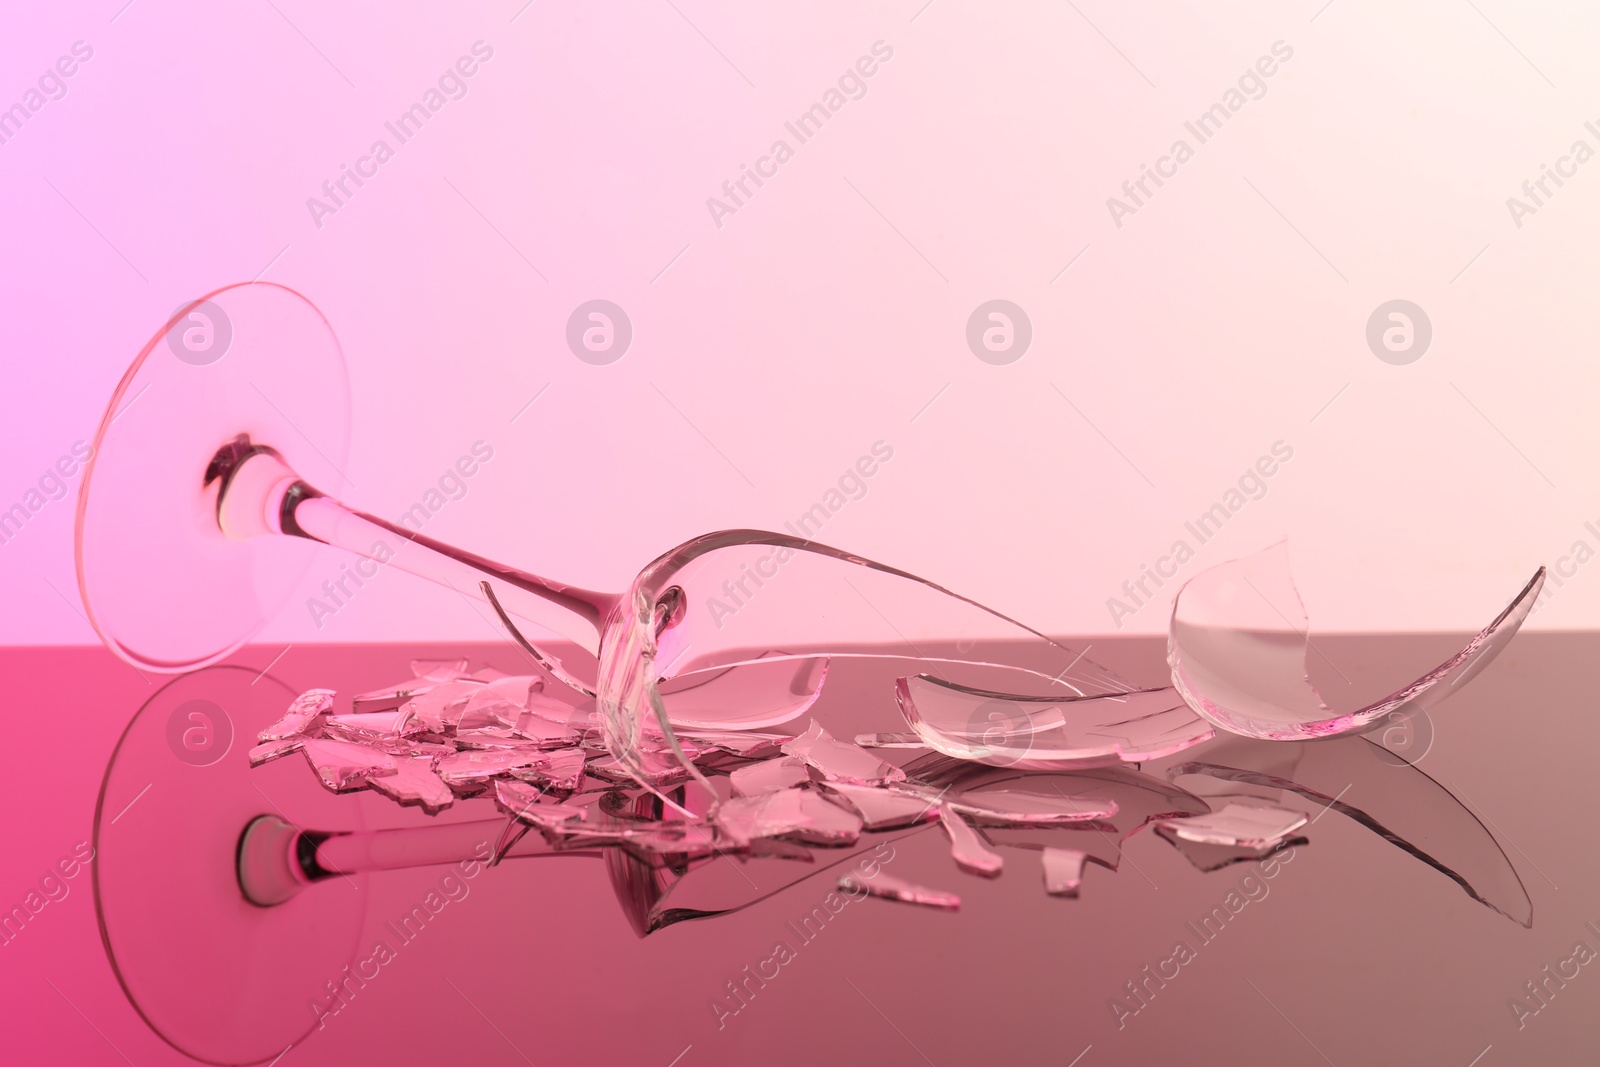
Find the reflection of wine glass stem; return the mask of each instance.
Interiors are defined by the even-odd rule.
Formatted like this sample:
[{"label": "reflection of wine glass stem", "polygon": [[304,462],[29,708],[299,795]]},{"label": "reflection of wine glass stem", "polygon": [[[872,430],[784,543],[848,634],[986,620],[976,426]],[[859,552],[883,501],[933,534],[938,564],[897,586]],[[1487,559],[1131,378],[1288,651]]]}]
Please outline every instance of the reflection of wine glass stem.
[{"label": "reflection of wine glass stem", "polygon": [[308,485],[272,450],[241,435],[216,453],[207,470],[207,483],[219,482],[217,517],[220,528],[230,538],[243,539],[270,534],[299,536],[338,547],[379,563],[392,563],[401,569],[479,599],[485,598],[479,584],[487,577],[499,583],[495,594],[510,612],[532,620],[578,642],[594,653],[599,632],[618,601],[617,596],[559,583],[456,548],[390,522],[352,510]]},{"label": "reflection of wine glass stem", "polygon": [[497,845],[507,821],[494,819],[375,831],[333,832],[298,829],[275,815],[261,815],[252,820],[241,835],[237,852],[237,868],[240,887],[246,899],[262,907],[283,903],[310,885],[334,877],[377,871],[492,860],[498,846],[500,858],[578,856],[597,857],[599,850],[554,850],[541,834],[526,833],[504,846]]}]

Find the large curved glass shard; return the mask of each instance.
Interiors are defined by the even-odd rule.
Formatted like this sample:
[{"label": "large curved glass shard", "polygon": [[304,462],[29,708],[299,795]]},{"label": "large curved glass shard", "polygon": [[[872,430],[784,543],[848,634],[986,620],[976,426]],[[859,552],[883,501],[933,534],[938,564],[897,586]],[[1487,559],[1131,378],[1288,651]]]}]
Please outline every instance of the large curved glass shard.
[{"label": "large curved glass shard", "polygon": [[1413,765],[1366,738],[1348,737],[1324,743],[1265,746],[1239,741],[1207,751],[1204,759],[1177,765],[1167,772],[1170,780],[1199,775],[1241,785],[1290,793],[1351,819],[1456,882],[1469,896],[1527,928],[1532,925],[1532,904],[1523,883],[1493,835],[1451,792]]},{"label": "large curved glass shard", "polygon": [[801,538],[761,531],[735,530],[706,535],[669,552],[643,569],[607,621],[601,638],[597,703],[607,745],[623,766],[642,768],[652,747],[645,736],[651,718],[671,755],[682,761],[674,736],[675,702],[664,699],[659,679],[777,659],[856,657],[907,659],[924,662],[931,673],[957,684],[1016,694],[1072,696],[1123,691],[1130,688],[1104,668],[1021,623],[913,575]]},{"label": "large curved glass shard", "polygon": [[1425,709],[1443,700],[1489,664],[1514,636],[1536,602],[1545,574],[1542,567],[1509,605],[1457,654],[1385,698],[1356,711],[1340,713],[1328,708],[1307,673],[1307,656],[1315,651],[1308,637],[1306,612],[1290,575],[1287,547],[1282,541],[1260,553],[1214,567],[1186,583],[1175,600],[1169,633],[1169,662],[1175,689],[1198,714],[1219,728],[1236,734],[1272,740],[1306,740],[1359,732],[1379,726],[1392,711]]},{"label": "large curved glass shard", "polygon": [[1102,766],[1153,759],[1173,754],[1212,738],[1214,732],[1171,687],[1073,698],[1019,696],[969,688],[923,675],[896,681],[896,695],[903,713],[919,738],[930,747],[948,756],[998,766],[1037,769]]}]

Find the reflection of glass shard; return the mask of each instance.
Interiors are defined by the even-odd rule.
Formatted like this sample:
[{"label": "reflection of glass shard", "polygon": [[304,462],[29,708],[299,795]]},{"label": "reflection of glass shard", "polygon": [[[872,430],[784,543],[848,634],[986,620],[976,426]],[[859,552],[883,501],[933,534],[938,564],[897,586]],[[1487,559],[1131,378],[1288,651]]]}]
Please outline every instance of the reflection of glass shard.
[{"label": "reflection of glass shard", "polygon": [[967,872],[987,877],[995,877],[1001,873],[1004,863],[1003,858],[989,847],[978,832],[970,825],[948,804],[942,804],[939,811],[940,823],[950,839],[952,856],[957,865]]},{"label": "reflection of glass shard", "polygon": [[864,894],[884,899],[953,911],[959,909],[961,901],[958,895],[921,886],[892,876],[882,871],[870,878],[858,873],[847,874],[839,879],[838,888],[850,894]]},{"label": "reflection of glass shard", "polygon": [[1542,567],[1507,607],[1456,655],[1382,700],[1350,713],[1337,713],[1328,708],[1306,672],[1307,655],[1312,649],[1304,607],[1290,575],[1287,548],[1282,542],[1260,553],[1214,567],[1186,582],[1176,598],[1169,633],[1169,662],[1175,687],[1191,707],[1217,727],[1237,734],[1274,740],[1299,740],[1359,732],[1380,725],[1389,714],[1410,703],[1418,711],[1439,703],[1489,664],[1511,640],[1535,604],[1545,576]]},{"label": "reflection of glass shard", "polygon": [[335,691],[327,689],[312,689],[302,694],[293,701],[283,718],[260,732],[258,742],[284,740],[313,732],[313,728],[319,725],[318,718],[331,712]]},{"label": "reflection of glass shard", "polygon": [[1276,853],[1308,844],[1307,837],[1295,835],[1286,837],[1275,844],[1257,847],[1237,845],[1233,846],[1192,841],[1179,837],[1165,826],[1156,826],[1155,831],[1157,836],[1166,841],[1179,851],[1197,869],[1204,872],[1214,871],[1233,864],[1245,862],[1259,862]]},{"label": "reflection of glass shard", "polygon": [[1183,840],[1205,844],[1256,849],[1273,847],[1282,842],[1288,835],[1308,822],[1307,813],[1284,808],[1228,803],[1218,812],[1179,819],[1161,820],[1155,824],[1158,831],[1164,830]]},{"label": "reflection of glass shard", "polygon": [[1077,897],[1080,889],[1087,853],[1076,849],[1046,847],[1040,852],[1046,891],[1051,895]]},{"label": "reflection of glass shard", "polygon": [[1532,925],[1532,903],[1517,873],[1490,832],[1450,791],[1413,765],[1400,761],[1367,737],[1350,737],[1323,742],[1264,745],[1238,738],[1206,751],[1204,759],[1180,764],[1167,772],[1169,778],[1201,775],[1231,783],[1291,794],[1353,821],[1456,882],[1468,895],[1527,928]]},{"label": "reflection of glass shard", "polygon": [[813,719],[806,732],[781,746],[784,753],[801,758],[818,771],[828,780],[863,786],[878,786],[906,780],[905,772],[898,767],[887,763],[855,745],[835,739]]},{"label": "reflection of glass shard", "polygon": [[1214,735],[1211,726],[1197,716],[1171,687],[1075,698],[1020,696],[967,688],[924,675],[897,680],[896,693],[903,713],[923,743],[949,756],[996,765],[1035,769],[1101,766],[1160,758],[1207,740]]}]

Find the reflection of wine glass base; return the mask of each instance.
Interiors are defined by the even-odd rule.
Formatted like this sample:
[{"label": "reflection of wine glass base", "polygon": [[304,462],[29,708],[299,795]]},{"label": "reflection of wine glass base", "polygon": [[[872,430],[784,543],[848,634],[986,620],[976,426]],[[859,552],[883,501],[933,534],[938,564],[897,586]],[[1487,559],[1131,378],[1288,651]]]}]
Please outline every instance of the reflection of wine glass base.
[{"label": "reflection of wine glass base", "polygon": [[[271,283],[253,283],[222,290],[186,308],[145,346],[122,380],[100,424],[79,497],[76,537],[80,591],[94,626],[113,651],[146,669],[175,672],[207,666],[237,649],[285,604],[315,552],[304,538],[230,539],[218,525],[219,479],[207,475],[215,455],[241,436],[277,450],[288,464],[331,492],[341,490],[349,425],[349,394],[342,354],[330,326],[305,298]],[[195,334],[201,321],[214,348],[199,359],[183,342]]]},{"label": "reflection of wine glass base", "polygon": [[295,825],[354,829],[360,804],[326,793],[296,758],[251,771],[246,756],[257,732],[280,717],[293,694],[276,680],[239,668],[219,668],[178,678],[157,692],[132,720],[115,750],[103,782],[95,819],[95,895],[103,940],[118,980],[136,1009],[162,1038],[190,1057],[219,1065],[271,1061],[318,1026],[317,1007],[329,1001],[328,983],[339,984],[356,952],[366,908],[366,875],[332,878],[328,885],[267,908],[248,903],[240,889],[237,859],[242,831],[260,816],[273,816]]}]

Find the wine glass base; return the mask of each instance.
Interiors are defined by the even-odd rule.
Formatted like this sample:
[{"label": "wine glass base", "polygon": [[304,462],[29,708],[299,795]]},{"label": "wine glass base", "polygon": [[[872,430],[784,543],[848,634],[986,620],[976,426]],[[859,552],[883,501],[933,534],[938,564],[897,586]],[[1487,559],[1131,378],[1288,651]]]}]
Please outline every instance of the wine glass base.
[{"label": "wine glass base", "polygon": [[177,673],[214,664],[243,644],[292,597],[317,548],[302,538],[264,537],[236,541],[222,534],[217,517],[218,480],[207,480],[207,467],[220,449],[242,436],[276,450],[288,465],[325,491],[342,492],[349,431],[349,392],[342,352],[327,321],[305,297],[273,283],[250,283],[223,288],[184,308],[145,345],[119,384],[97,431],[79,495],[76,537],[79,588],[91,623],[112,651],[145,671]]},{"label": "wine glass base", "polygon": [[94,889],[101,934],[114,970],[131,1003],[157,1034],[182,1053],[207,1063],[235,1065],[271,1061],[322,1024],[317,1009],[328,1004],[358,954],[368,894],[365,875],[332,878],[271,908],[249,903],[240,888],[237,864],[241,833],[257,817],[270,814],[302,828],[358,830],[360,802],[323,791],[296,756],[252,771],[246,757],[257,733],[280,716],[294,695],[281,683],[243,668],[221,667],[175,679],[155,694],[134,717],[112,755],[95,815]]}]

